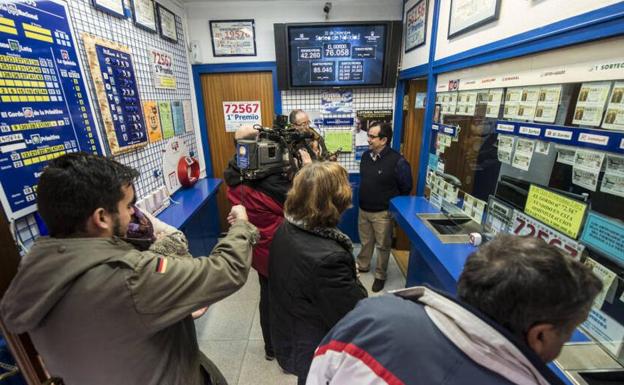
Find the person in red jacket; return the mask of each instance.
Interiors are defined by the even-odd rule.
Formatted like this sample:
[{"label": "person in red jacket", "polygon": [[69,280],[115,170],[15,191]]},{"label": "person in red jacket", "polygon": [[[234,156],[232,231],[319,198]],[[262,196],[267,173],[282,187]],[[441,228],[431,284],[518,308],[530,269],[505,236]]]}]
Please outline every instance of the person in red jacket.
[{"label": "person in red jacket", "polygon": [[[258,273],[260,288],[260,301],[259,306],[260,322],[265,348],[265,358],[270,361],[275,358],[270,334],[268,282],[269,249],[275,232],[284,220],[283,207],[287,193],[291,186],[291,182],[286,175],[279,173],[271,174],[259,180],[244,180],[236,163],[235,156],[229,163],[227,168],[224,172],[224,177],[227,187],[227,199],[233,205],[242,205],[246,208],[249,221],[259,229],[260,239],[253,248],[252,266]],[[253,137],[259,132],[250,127],[245,127],[238,130],[235,135],[236,139]],[[304,164],[311,162],[310,156],[304,151],[300,151]]]}]

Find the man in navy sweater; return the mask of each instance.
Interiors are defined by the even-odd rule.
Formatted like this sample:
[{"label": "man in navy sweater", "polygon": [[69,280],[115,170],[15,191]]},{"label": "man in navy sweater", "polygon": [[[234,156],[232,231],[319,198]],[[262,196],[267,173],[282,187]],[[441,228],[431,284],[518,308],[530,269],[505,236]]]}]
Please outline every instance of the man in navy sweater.
[{"label": "man in navy sweater", "polygon": [[392,137],[392,129],[389,123],[375,123],[369,128],[368,135],[369,150],[362,155],[360,166],[360,183],[358,228],[362,247],[357,259],[360,272],[368,272],[375,245],[377,246],[377,261],[375,271],[375,278],[372,288],[373,293],[383,289],[385,283],[392,238],[392,218],[388,210],[390,198],[400,195],[408,195],[412,188],[412,177],[409,163],[402,155],[390,148],[390,144]]}]

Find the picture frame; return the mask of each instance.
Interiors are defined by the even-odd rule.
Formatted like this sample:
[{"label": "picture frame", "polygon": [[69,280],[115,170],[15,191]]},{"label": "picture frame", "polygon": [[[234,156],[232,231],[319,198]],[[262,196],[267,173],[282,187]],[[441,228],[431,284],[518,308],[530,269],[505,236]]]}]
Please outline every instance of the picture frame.
[{"label": "picture frame", "polygon": [[239,20],[209,20],[211,36],[213,55],[215,57],[250,56],[257,56],[255,34],[255,19],[241,19]]},{"label": "picture frame", "polygon": [[157,25],[156,8],[154,0],[131,0],[133,15],[133,20],[135,25],[140,28],[153,33],[156,33],[158,29]]},{"label": "picture frame", "polygon": [[113,16],[121,18],[125,18],[125,12],[124,7],[123,0],[92,0],[93,5],[97,9]]},{"label": "picture frame", "polygon": [[428,0],[420,0],[409,9],[406,14],[405,39],[405,54],[415,49],[420,46],[424,45],[426,41],[427,28]]},{"label": "picture frame", "polygon": [[174,43],[178,43],[178,38],[176,26],[176,15],[171,11],[159,3],[156,3],[157,17],[159,26],[159,30],[160,36],[164,39]]},{"label": "picture frame", "polygon": [[451,0],[447,40],[480,27],[493,21],[498,20],[500,11],[500,0]]}]

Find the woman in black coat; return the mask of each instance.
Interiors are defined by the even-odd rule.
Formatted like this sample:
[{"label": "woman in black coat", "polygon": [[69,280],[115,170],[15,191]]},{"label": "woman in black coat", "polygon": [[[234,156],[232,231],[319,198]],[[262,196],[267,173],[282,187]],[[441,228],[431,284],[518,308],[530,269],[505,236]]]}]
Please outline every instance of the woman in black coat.
[{"label": "woman in black coat", "polygon": [[295,177],[285,204],[285,221],[275,234],[270,250],[269,273],[269,289],[271,325],[271,335],[276,357],[282,369],[297,375],[299,384],[304,384],[316,348],[328,331],[362,299],[367,296],[366,291],[357,278],[351,240],[336,228],[341,215],[351,204],[352,194],[346,170],[336,162],[314,162],[303,167]]}]

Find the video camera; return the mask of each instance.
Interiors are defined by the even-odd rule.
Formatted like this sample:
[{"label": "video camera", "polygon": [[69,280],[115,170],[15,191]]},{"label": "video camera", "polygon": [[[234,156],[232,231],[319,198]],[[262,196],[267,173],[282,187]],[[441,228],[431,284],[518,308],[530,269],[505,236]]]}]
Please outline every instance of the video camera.
[{"label": "video camera", "polygon": [[283,115],[277,115],[274,120],[273,129],[266,128],[255,124],[254,129],[259,130],[258,139],[239,139],[236,144],[236,163],[244,179],[254,180],[263,178],[269,175],[277,173],[289,174],[297,171],[302,166],[302,160],[298,150],[303,149],[311,151],[306,140],[314,138],[314,133],[303,133],[291,127],[288,123],[288,117]]}]

